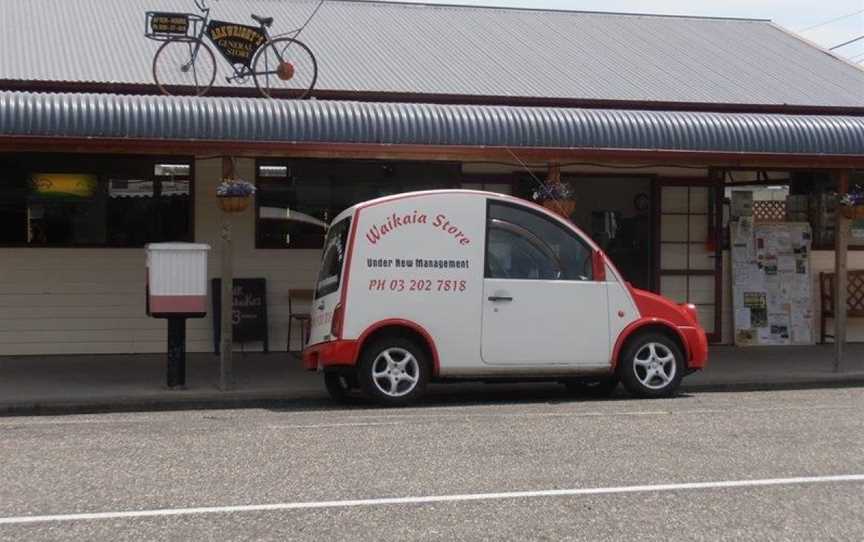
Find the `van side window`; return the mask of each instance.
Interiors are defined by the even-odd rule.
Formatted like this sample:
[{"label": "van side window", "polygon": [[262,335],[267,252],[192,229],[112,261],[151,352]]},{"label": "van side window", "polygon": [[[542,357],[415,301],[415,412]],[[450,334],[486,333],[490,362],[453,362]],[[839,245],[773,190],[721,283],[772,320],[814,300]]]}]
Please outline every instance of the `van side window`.
[{"label": "van side window", "polygon": [[485,278],[537,280],[593,280],[591,248],[574,233],[543,215],[515,205],[490,201],[488,208]]},{"label": "van side window", "polygon": [[347,244],[347,238],[350,228],[351,218],[346,218],[331,226],[328,231],[326,236],[320,271],[317,283],[315,299],[317,299],[339,290],[341,277]]}]

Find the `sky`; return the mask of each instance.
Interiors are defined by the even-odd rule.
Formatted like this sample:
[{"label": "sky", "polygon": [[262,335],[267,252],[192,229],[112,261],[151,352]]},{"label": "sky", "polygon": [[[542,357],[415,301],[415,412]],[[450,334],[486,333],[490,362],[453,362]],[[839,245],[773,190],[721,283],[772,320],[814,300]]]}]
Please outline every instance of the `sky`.
[{"label": "sky", "polygon": [[[633,0],[401,0],[420,3],[455,4],[574,10],[730,17],[738,17],[768,19],[826,48],[834,46],[864,34],[864,0]],[[864,40],[833,51],[855,62],[864,62]],[[854,12],[862,12],[846,18],[808,30],[807,28]]]}]

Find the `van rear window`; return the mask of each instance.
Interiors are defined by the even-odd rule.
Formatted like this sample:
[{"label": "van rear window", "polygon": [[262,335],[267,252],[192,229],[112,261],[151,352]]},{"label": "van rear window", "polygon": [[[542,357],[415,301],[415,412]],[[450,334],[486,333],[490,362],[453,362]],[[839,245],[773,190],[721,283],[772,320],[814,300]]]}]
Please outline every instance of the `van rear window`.
[{"label": "van rear window", "polygon": [[322,297],[339,290],[348,235],[350,228],[351,221],[350,217],[344,219],[330,227],[325,240],[322,260],[316,290],[316,299]]}]

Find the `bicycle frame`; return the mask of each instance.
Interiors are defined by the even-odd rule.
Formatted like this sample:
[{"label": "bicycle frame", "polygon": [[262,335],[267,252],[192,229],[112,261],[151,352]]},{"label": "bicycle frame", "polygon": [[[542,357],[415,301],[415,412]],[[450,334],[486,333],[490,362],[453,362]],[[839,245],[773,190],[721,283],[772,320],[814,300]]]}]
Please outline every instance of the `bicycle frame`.
[{"label": "bicycle frame", "polygon": [[[247,77],[261,75],[252,67],[256,57],[262,48],[272,41],[278,39],[295,39],[303,29],[303,26],[283,33],[271,35],[266,25],[253,26],[229,21],[219,21],[211,19],[211,9],[205,0],[193,0],[201,15],[183,14],[188,20],[193,20],[197,26],[192,33],[184,36],[157,35],[155,28],[153,39],[178,41],[195,44],[191,49],[188,62],[181,66],[181,70],[185,72],[197,61],[205,37],[210,44],[231,67],[233,75],[225,77],[228,83]],[[283,61],[281,52],[276,51],[279,61]],[[260,73],[277,73],[268,71]],[[145,35],[149,36],[145,29]]]}]

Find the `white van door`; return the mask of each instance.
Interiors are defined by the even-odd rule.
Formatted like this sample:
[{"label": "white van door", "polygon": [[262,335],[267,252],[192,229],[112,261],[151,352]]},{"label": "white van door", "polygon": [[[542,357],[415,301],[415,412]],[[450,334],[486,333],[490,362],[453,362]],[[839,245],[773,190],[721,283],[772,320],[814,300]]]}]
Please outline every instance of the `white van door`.
[{"label": "white van door", "polygon": [[609,330],[607,283],[593,280],[592,249],[576,233],[544,215],[522,206],[491,200],[487,208],[487,230],[483,298],[482,345],[481,350],[483,362],[492,365],[565,365],[604,366],[609,364],[611,356]]}]

